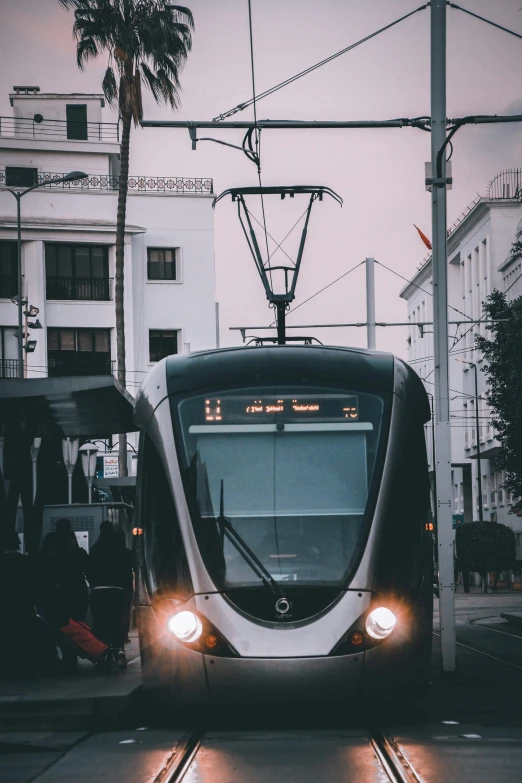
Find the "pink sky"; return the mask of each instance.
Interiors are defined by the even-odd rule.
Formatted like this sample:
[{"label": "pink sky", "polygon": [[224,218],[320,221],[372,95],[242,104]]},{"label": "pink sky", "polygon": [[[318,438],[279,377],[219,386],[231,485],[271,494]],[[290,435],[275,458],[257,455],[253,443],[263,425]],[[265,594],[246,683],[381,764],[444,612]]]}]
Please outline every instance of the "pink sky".
[{"label": "pink sky", "polygon": [[[431,237],[430,195],[424,189],[424,162],[429,159],[429,135],[416,129],[359,131],[267,131],[263,133],[262,172],[264,184],[325,184],[339,193],[345,202],[342,211],[332,200],[315,205],[295,303],[300,302],[369,255],[409,278],[426,252],[413,227],[413,222]],[[429,114],[429,13],[428,9],[258,104],[259,119],[378,119]],[[417,0],[252,0],[257,89],[262,91],[419,6]],[[43,92],[99,92],[106,58],[90,63],[82,74],[76,67],[71,14],[63,11],[56,0],[0,0],[0,48],[3,64],[0,74],[0,115],[11,115],[8,96],[13,84],[38,84]],[[187,0],[196,20],[193,50],[182,76],[182,109],[175,115],[146,96],[146,118],[210,119],[251,96],[247,0]],[[448,9],[448,116],[521,111],[520,68],[522,41],[485,25],[456,10]],[[256,184],[256,168],[238,152],[205,141],[192,153],[187,131],[149,130],[137,130],[132,138],[131,174],[213,177],[216,192],[235,186]],[[221,307],[223,344],[236,344],[240,338],[227,330],[230,325],[269,324],[272,319],[231,202],[222,201],[215,212],[217,295]],[[488,180],[503,168],[520,166],[520,126],[464,128],[455,137],[453,164],[454,185],[448,199],[449,225],[478,193],[484,194]],[[288,323],[352,322],[365,320],[364,271],[362,267],[288,317]],[[384,269],[376,267],[377,321],[405,321],[406,307],[398,294],[404,283]],[[522,13],[520,0],[462,0],[465,7],[522,33]],[[281,239],[294,222],[288,200],[271,209],[268,231]],[[406,356],[405,329],[378,329],[377,347]],[[323,342],[365,345],[363,329],[314,331]],[[240,144],[242,132],[219,131],[215,137]],[[235,117],[252,118],[251,109]],[[106,108],[105,120],[114,119]]]}]

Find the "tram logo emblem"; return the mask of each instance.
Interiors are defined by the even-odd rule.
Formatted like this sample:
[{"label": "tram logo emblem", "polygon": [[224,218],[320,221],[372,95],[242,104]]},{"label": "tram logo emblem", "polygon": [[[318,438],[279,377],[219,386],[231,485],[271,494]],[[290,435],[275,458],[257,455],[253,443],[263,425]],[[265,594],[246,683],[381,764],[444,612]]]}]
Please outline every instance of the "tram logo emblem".
[{"label": "tram logo emblem", "polygon": [[292,604],[285,598],[281,598],[276,601],[275,607],[276,611],[280,614],[286,614],[291,608]]}]

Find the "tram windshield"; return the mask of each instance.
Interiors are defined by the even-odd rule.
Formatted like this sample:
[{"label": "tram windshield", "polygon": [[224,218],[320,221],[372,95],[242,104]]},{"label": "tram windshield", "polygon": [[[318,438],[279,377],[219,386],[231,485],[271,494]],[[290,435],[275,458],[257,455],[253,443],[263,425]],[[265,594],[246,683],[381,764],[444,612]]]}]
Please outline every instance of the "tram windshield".
[{"label": "tram windshield", "polygon": [[261,585],[277,589],[277,584],[341,586],[346,583],[357,557],[364,533],[363,522],[371,486],[383,415],[383,399],[377,395],[300,387],[294,390],[271,388],[267,389],[235,390],[188,398],[178,403],[185,461],[184,479],[198,545],[208,569],[220,590]]}]

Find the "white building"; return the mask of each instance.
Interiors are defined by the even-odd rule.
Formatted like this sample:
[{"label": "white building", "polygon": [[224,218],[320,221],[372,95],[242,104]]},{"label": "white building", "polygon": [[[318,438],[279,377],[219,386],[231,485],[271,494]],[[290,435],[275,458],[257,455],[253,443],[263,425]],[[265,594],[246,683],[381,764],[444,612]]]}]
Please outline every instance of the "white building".
[{"label": "white building", "polygon": [[[17,309],[10,299],[17,294],[16,201],[5,188],[49,182],[21,199],[23,297],[39,310],[38,319],[43,329],[31,329],[30,337],[37,340],[35,351],[26,355],[26,377],[104,373],[115,372],[116,345],[114,295],[115,242],[119,156],[119,124],[102,122],[103,95],[41,94],[38,87],[15,87],[10,99],[14,116],[0,118],[0,377],[17,376]],[[167,354],[215,347],[217,338],[212,201],[212,180],[171,175],[163,177],[133,176],[131,171],[127,204],[124,281],[127,387],[132,395],[153,364]],[[88,180],[52,186],[52,178],[75,170],[85,171]]]},{"label": "white building", "polygon": [[[449,325],[449,358],[451,411],[453,512],[464,514],[465,521],[479,520],[477,438],[479,443],[481,483],[484,519],[506,524],[514,529],[517,539],[517,558],[522,557],[522,519],[508,513],[512,500],[501,487],[504,478],[501,472],[495,470],[494,457],[499,451],[499,444],[490,423],[490,413],[485,398],[487,383],[482,371],[483,357],[474,345],[474,334],[488,335],[485,324],[466,326],[465,321],[476,321],[483,316],[482,303],[493,289],[507,291],[510,300],[522,294],[522,262],[510,258],[511,245],[522,233],[522,170],[500,172],[489,184],[486,197],[478,197],[448,230],[448,320],[463,322]],[[427,392],[434,394],[433,326],[419,327],[414,324],[433,321],[432,264],[430,254],[423,261],[414,277],[400,292],[407,303],[409,327],[408,360],[424,381]],[[430,467],[432,471],[432,432],[427,424],[427,438]],[[478,396],[475,391],[475,366],[477,370]],[[479,405],[477,431],[475,405]]]}]

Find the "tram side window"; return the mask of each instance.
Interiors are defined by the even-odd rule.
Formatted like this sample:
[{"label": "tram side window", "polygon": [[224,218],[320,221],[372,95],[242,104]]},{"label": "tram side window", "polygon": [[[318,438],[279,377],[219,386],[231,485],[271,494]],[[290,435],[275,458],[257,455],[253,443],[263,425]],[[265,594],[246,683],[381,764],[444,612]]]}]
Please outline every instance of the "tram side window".
[{"label": "tram side window", "polygon": [[181,536],[177,514],[167,477],[162,461],[150,437],[146,435],[144,447],[143,500],[142,512],[143,517],[145,556],[150,588],[155,595],[172,596],[184,595],[190,592],[190,575]]}]

